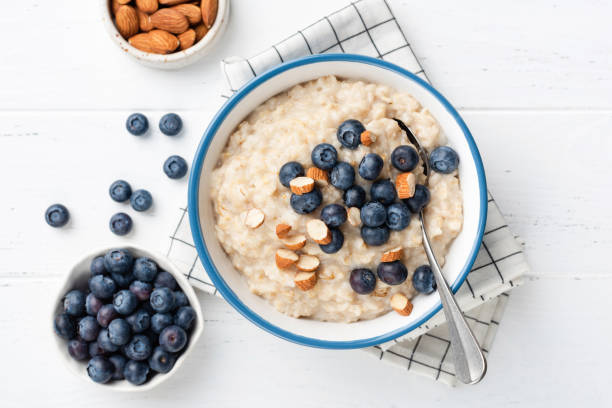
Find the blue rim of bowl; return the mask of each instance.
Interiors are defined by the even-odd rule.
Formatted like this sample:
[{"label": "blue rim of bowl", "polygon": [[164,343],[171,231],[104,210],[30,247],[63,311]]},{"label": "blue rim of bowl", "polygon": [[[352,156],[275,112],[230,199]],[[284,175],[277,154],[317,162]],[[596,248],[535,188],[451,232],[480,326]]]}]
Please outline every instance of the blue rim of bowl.
[{"label": "blue rim of bowl", "polygon": [[351,54],[319,54],[305,57],[281,64],[255,77],[241,88],[223,105],[206,130],[196,152],[190,174],[188,189],[188,211],[192,234],[197,251],[204,268],[219,292],[234,308],[250,321],[268,332],[286,340],[306,346],[330,349],[351,349],[367,347],[390,341],[411,331],[422,325],[438,312],[442,306],[440,301],[416,322],[381,335],[370,338],[346,341],[330,341],[295,334],[270,323],[246,306],[225,282],[212,261],[203,237],[199,214],[199,188],[201,171],[207,151],[211,142],[222,123],[228,115],[243,98],[256,88],[277,75],[297,67],[316,63],[333,61],[362,63],[389,70],[404,76],[420,85],[432,94],[446,109],[453,117],[462,130],[470,148],[476,166],[480,193],[480,205],[481,209],[478,222],[478,233],[467,261],[458,277],[450,287],[455,293],[465,280],[477,256],[483,236],[487,215],[488,204],[485,174],[480,154],[473,138],[465,123],[451,104],[436,89],[412,73],[392,63],[370,57]]}]

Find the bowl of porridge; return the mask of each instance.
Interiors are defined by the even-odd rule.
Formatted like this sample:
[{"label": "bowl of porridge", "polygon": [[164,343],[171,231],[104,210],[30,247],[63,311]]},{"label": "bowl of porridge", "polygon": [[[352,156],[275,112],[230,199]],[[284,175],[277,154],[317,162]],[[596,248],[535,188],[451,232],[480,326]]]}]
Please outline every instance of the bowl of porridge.
[{"label": "bowl of porridge", "polygon": [[[454,292],[460,287],[475,260],[483,235],[487,210],[486,182],[480,155],[467,126],[447,100],[422,79],[394,64],[367,57],[345,54],[314,55],[280,65],[253,79],[228,100],[208,126],[195,156],[189,183],[189,215],[193,237],[203,266],[223,297],[250,321],[279,337],[304,345],[327,348],[360,348],[390,341],[426,323],[441,307],[422,244],[418,211],[423,209],[428,233],[446,278]],[[426,147],[433,170],[426,187],[422,165],[405,132],[411,132]]]}]

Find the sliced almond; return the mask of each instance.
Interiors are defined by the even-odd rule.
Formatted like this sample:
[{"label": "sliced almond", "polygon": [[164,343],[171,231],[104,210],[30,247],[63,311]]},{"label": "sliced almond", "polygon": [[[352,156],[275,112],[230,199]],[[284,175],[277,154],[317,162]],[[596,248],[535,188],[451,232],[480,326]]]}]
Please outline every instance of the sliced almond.
[{"label": "sliced almond", "polygon": [[385,263],[389,262],[393,262],[400,259],[401,257],[402,251],[402,247],[397,247],[384,252],[381,256],[381,262]]},{"label": "sliced almond", "polygon": [[317,274],[314,272],[298,272],[295,277],[294,281],[297,287],[304,291],[307,291],[311,289],[316,285],[317,279]]},{"label": "sliced almond", "polygon": [[348,210],[348,220],[351,225],[357,227],[359,227],[361,224],[360,209],[356,207],[350,207]]},{"label": "sliced almond", "polygon": [[318,244],[325,245],[329,244],[332,240],[332,236],[331,232],[325,223],[320,220],[314,219],[307,222],[306,226],[308,235]]},{"label": "sliced almond", "polygon": [[247,211],[244,222],[246,226],[252,229],[256,229],[264,222],[265,216],[263,212],[256,208],[254,208]]},{"label": "sliced almond", "polygon": [[385,284],[378,281],[375,289],[372,293],[373,296],[378,297],[386,297],[390,288],[389,286]]},{"label": "sliced almond", "polygon": [[287,224],[282,223],[277,225],[275,230],[277,237],[282,239],[283,238],[287,237],[288,233],[290,232],[292,228],[291,226]]},{"label": "sliced almond", "polygon": [[312,167],[307,170],[306,176],[313,179],[314,180],[321,185],[327,185],[329,182],[329,176],[327,171],[320,169],[316,167]]},{"label": "sliced almond", "polygon": [[276,251],[275,258],[276,264],[279,269],[284,269],[296,263],[299,259],[298,255],[294,252],[287,249],[279,249]]},{"label": "sliced almond", "polygon": [[319,259],[315,256],[309,255],[301,255],[296,265],[297,268],[302,271],[309,272],[315,271],[319,267],[320,263]]},{"label": "sliced almond", "polygon": [[416,179],[415,175],[410,172],[399,174],[396,179],[396,188],[398,195],[399,199],[405,199],[410,198],[415,194]]},{"label": "sliced almond", "polygon": [[360,134],[360,140],[363,145],[368,146],[375,142],[376,141],[376,137],[373,133],[368,130],[365,131]]},{"label": "sliced almond", "polygon": [[291,191],[295,194],[302,195],[311,192],[314,188],[314,179],[307,177],[296,177],[290,181],[290,185]]},{"label": "sliced almond", "polygon": [[298,250],[304,247],[306,243],[306,236],[301,234],[290,237],[285,238],[281,240],[286,247],[292,250]]},{"label": "sliced almond", "polygon": [[413,308],[413,304],[411,302],[404,294],[400,293],[396,293],[391,297],[390,302],[391,307],[399,314],[403,316],[407,316],[411,314]]}]

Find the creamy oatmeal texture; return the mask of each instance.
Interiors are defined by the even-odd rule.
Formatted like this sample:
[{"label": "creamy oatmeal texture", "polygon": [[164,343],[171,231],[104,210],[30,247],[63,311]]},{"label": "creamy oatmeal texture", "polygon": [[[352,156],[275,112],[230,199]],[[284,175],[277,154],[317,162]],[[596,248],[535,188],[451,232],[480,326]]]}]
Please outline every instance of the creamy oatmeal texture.
[{"label": "creamy oatmeal texture", "polygon": [[[410,95],[398,92],[387,86],[327,76],[297,86],[270,99],[256,109],[242,122],[231,136],[212,175],[212,197],[216,218],[216,235],[236,268],[244,275],[252,292],[265,298],[281,312],[294,317],[307,317],[319,320],[349,322],[374,318],[392,309],[389,302],[393,293],[402,292],[410,299],[416,293],[411,284],[411,277],[416,267],[428,263],[423,247],[419,219],[414,215],[409,226],[402,231],[392,231],[388,242],[381,246],[367,246],[361,238],[359,228],[347,222],[340,227],[346,238],[342,249],[335,254],[325,254],[311,239],[300,252],[317,256],[321,262],[318,272],[318,283],[310,291],[302,291],[294,285],[295,268],[279,270],[275,263],[275,252],[284,246],[275,235],[275,226],[280,223],[292,225],[292,232],[306,233],[306,222],[314,218],[318,219],[322,208],[331,203],[343,204],[341,191],[330,185],[322,187],[323,203],[315,212],[302,216],[294,212],[289,204],[290,190],[281,185],[278,176],[280,167],[286,162],[297,161],[307,169],[312,166],[310,155],[315,145],[325,142],[334,145],[338,152],[338,160],[350,163],[356,170],[363,156],[371,152],[379,154],[386,163],[379,178],[395,178],[399,172],[390,165],[390,154],[396,146],[409,143],[392,118],[396,117],[406,123],[429,151],[446,142],[435,119]],[[433,172],[430,179],[431,200],[425,211],[430,237],[439,262],[443,265],[448,248],[462,228],[462,195],[456,171],[448,175]],[[350,270],[364,266],[375,273],[382,252],[398,246],[403,246],[402,262],[408,267],[409,277],[402,285],[390,286],[378,281],[375,291],[367,296],[354,293],[349,283]],[[335,136],[340,123],[350,118],[360,120],[378,139],[369,146],[360,145],[355,151],[342,147]],[[245,213],[252,208],[260,209],[265,215],[265,222],[255,230],[244,226]],[[355,181],[369,193],[371,182],[364,180],[357,173]],[[420,164],[414,171],[418,180],[425,181]]]}]

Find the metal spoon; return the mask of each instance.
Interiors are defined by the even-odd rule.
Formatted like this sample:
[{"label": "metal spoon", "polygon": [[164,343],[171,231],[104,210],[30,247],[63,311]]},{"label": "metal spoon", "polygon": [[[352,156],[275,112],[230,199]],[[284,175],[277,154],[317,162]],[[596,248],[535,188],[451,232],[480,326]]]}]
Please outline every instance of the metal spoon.
[{"label": "metal spoon", "polygon": [[[466,321],[443,275],[434,255],[425,227],[423,210],[420,210],[419,215],[423,237],[423,244],[432,270],[435,278],[438,293],[440,297],[450,332],[451,346],[457,378],[464,384],[476,384],[485,376],[487,368],[487,362],[477,341]],[[428,186],[430,167],[427,152],[407,126],[401,120],[395,119],[398,125],[407,135],[409,141],[416,147],[423,164],[426,177],[425,187]]]}]

